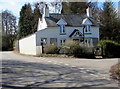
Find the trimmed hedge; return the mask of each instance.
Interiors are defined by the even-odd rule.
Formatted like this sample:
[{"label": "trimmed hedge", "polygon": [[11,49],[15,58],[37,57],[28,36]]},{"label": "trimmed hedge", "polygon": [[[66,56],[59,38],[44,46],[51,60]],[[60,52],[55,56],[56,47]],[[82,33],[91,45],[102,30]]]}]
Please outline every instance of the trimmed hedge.
[{"label": "trimmed hedge", "polygon": [[101,40],[98,44],[98,46],[100,46],[102,50],[102,55],[106,57],[120,57],[120,44],[119,44],[116,42],[109,40]]}]

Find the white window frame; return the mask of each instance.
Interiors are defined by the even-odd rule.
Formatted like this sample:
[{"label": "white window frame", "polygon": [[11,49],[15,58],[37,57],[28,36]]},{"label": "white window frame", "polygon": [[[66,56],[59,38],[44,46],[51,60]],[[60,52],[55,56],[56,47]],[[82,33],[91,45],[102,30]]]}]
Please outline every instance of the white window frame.
[{"label": "white window frame", "polygon": [[91,41],[92,43],[91,39],[85,39],[85,44],[87,44],[91,45]]},{"label": "white window frame", "polygon": [[91,26],[90,25],[86,25],[85,28],[85,33],[90,33],[91,31]]},{"label": "white window frame", "polygon": [[60,39],[60,43],[61,45],[65,43],[66,41],[66,39]]},{"label": "white window frame", "polygon": [[47,43],[47,38],[41,38],[41,42],[44,42],[44,45],[48,44]]},{"label": "white window frame", "polygon": [[60,34],[64,34],[65,32],[65,25],[60,25]]}]

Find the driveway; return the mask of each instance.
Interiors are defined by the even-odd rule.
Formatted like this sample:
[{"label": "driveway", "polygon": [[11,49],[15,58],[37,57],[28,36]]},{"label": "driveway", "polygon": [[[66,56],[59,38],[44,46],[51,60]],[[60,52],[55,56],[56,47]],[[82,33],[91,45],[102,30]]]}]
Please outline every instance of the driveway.
[{"label": "driveway", "polygon": [[117,58],[111,59],[90,59],[66,58],[62,58],[44,57],[39,57],[25,56],[13,53],[14,52],[0,52],[0,55],[2,55],[2,85],[5,87],[10,87],[8,86],[15,87],[118,87],[118,82],[109,78],[109,70],[112,65],[118,63],[118,59]]}]

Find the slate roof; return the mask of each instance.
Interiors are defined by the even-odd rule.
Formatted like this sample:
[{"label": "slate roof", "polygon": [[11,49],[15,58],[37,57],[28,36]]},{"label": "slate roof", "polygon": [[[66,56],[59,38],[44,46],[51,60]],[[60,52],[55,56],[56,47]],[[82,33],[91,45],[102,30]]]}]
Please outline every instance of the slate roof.
[{"label": "slate roof", "polygon": [[[86,16],[87,15],[79,14],[50,14],[50,16],[45,18],[45,19],[49,28],[50,27],[59,26],[56,24],[61,18],[67,22],[67,25],[65,26],[82,26],[82,22],[84,18],[85,20]],[[90,21],[94,24],[92,25],[98,25],[96,21],[94,19],[90,18],[89,17]]]}]

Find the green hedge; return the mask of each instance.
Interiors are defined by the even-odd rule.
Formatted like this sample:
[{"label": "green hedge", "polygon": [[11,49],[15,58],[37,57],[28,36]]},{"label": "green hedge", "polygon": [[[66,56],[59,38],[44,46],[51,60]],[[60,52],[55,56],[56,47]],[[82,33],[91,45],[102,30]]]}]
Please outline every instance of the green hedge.
[{"label": "green hedge", "polygon": [[102,55],[106,57],[120,57],[120,44],[119,44],[116,42],[109,40],[101,40],[98,44],[98,46],[100,46],[102,50]]}]

